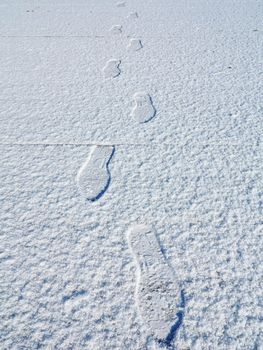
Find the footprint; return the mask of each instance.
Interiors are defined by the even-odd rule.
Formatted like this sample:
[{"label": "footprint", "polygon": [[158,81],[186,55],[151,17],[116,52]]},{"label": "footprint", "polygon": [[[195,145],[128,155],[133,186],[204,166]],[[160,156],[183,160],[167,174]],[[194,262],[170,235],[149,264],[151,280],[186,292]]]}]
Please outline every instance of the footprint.
[{"label": "footprint", "polygon": [[120,7],[125,7],[126,3],[124,2],[119,2],[115,4],[117,5],[115,6]]},{"label": "footprint", "polygon": [[99,199],[104,193],[107,189],[109,185],[110,181],[110,174],[108,169],[108,165],[112,157],[115,150],[115,146],[94,146],[91,150],[90,154],[87,160],[80,169],[77,175],[76,180],[81,194],[87,199],[91,201],[95,201]]},{"label": "footprint", "polygon": [[139,16],[137,12],[133,12],[131,13],[126,17],[129,19],[137,19]]},{"label": "footprint", "polygon": [[134,225],[128,231],[128,240],[131,251],[137,263],[137,269],[136,292],[135,297],[137,306],[141,317],[150,331],[149,335],[153,336],[156,341],[167,346],[170,346],[182,321],[182,315],[181,294],[173,271],[167,262],[162,252],[153,227],[146,225]]},{"label": "footprint", "polygon": [[114,78],[118,76],[121,72],[119,68],[121,62],[120,60],[112,59],[108,61],[105,66],[102,70],[103,73],[106,78]]},{"label": "footprint", "polygon": [[110,32],[114,34],[118,34],[122,33],[122,26],[120,25],[115,25],[110,28]]},{"label": "footprint", "polygon": [[141,42],[141,40],[133,38],[132,39],[131,38],[127,47],[127,50],[132,51],[136,51],[140,50],[143,46]]},{"label": "footprint", "polygon": [[135,93],[133,98],[134,98],[135,105],[131,113],[131,116],[137,119],[139,123],[145,123],[149,121],[155,116],[156,112],[156,111],[153,105],[152,100],[149,94],[142,92],[139,92]]}]

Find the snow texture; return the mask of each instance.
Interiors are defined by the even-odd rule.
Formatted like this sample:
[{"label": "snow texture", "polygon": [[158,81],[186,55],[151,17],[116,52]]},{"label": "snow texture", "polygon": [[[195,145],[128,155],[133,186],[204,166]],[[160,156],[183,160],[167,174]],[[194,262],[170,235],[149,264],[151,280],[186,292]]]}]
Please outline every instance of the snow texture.
[{"label": "snow texture", "polygon": [[[263,4],[261,0],[143,0],[127,0],[124,7],[116,7],[116,0],[42,0],[1,0],[0,5],[0,65],[1,117],[0,222],[1,227],[0,252],[0,337],[1,349],[98,350],[143,350],[173,348],[177,350],[262,350],[262,328],[263,173],[262,70],[262,28]],[[165,342],[158,343],[149,327],[149,318],[137,299],[138,268],[125,234],[132,227],[143,223],[155,228],[161,253],[174,275],[172,295],[181,298],[182,319]],[[79,190],[77,176],[93,147],[113,147],[117,149],[109,164],[110,184],[97,201],[87,201]],[[144,90],[153,100],[155,115],[149,123],[140,123],[129,115],[134,107],[133,95]],[[121,62],[121,74],[115,79],[104,79],[101,71],[107,62],[117,57]],[[126,50],[131,38],[140,38],[144,48],[133,54]],[[132,21],[128,14],[137,12],[138,18]],[[118,23],[119,29],[109,31]],[[161,271],[156,267],[156,277]]]}]

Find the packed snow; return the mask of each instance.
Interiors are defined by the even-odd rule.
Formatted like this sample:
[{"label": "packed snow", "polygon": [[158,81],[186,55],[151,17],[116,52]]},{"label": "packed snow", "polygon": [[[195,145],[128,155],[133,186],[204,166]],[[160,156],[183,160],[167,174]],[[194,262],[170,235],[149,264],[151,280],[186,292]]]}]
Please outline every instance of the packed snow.
[{"label": "packed snow", "polygon": [[0,0],[1,169],[0,246],[0,349],[97,350],[263,350],[263,282],[263,183],[262,30],[263,0],[57,0]]}]

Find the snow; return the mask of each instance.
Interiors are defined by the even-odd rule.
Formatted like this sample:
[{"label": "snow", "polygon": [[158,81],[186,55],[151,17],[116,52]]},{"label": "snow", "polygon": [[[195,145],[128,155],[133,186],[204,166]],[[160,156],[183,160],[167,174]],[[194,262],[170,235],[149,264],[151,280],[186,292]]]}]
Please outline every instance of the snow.
[{"label": "snow", "polygon": [[[258,0],[144,0],[126,0],[124,6],[114,0],[62,0],[56,1],[2,0],[0,4],[1,140],[0,196],[1,200],[0,289],[0,340],[2,349],[38,349],[139,350],[163,347],[156,342],[139,310],[135,292],[137,283],[136,262],[130,250],[126,232],[135,225],[149,225],[154,228],[166,261],[173,270],[184,304],[182,321],[172,341],[175,349],[257,350],[263,348],[262,325],[262,236],[263,230],[262,195],[263,175],[262,116],[262,26],[263,4]],[[76,178],[95,146],[115,146],[115,152],[108,166],[111,181],[102,196],[93,202],[83,199]],[[142,90],[150,96],[156,113],[147,123],[141,123],[131,116],[134,106],[134,96]],[[110,60],[120,61],[120,75],[106,77],[102,70]],[[142,48],[137,51],[126,49],[133,37],[142,42]],[[121,25],[121,31],[115,34],[109,29]]]}]

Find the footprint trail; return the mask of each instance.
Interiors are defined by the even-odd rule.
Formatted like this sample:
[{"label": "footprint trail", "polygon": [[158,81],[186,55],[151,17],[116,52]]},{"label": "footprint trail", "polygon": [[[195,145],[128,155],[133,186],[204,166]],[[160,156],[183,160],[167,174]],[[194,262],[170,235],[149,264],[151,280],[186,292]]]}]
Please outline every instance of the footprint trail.
[{"label": "footprint trail", "polygon": [[121,61],[116,59],[110,59],[103,68],[102,71],[106,79],[107,78],[114,78],[120,75],[121,71],[119,67],[121,63]]},{"label": "footprint trail", "polygon": [[110,182],[110,174],[108,168],[109,163],[113,155],[115,150],[115,146],[94,146],[91,150],[90,154],[87,160],[80,169],[78,173],[76,178],[77,184],[81,194],[86,199],[92,201],[96,201],[104,194],[108,187]]},{"label": "footprint trail", "polygon": [[150,331],[149,335],[153,336],[157,343],[169,349],[176,335],[176,333],[182,322],[183,316],[182,293],[179,289],[174,272],[168,264],[162,252],[154,230],[151,226],[145,225],[134,225],[128,231],[128,240],[131,251],[137,263],[136,295],[135,295],[137,307],[142,318]]},{"label": "footprint trail", "polygon": [[133,97],[135,105],[131,113],[131,116],[135,118],[140,123],[145,123],[149,121],[155,116],[156,112],[156,111],[153,105],[152,100],[149,94],[142,92],[136,92]]}]

